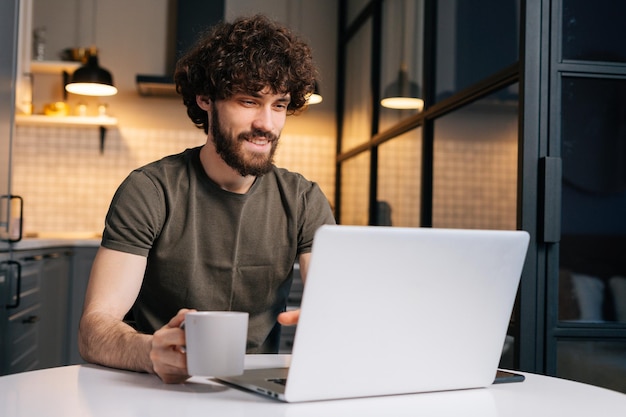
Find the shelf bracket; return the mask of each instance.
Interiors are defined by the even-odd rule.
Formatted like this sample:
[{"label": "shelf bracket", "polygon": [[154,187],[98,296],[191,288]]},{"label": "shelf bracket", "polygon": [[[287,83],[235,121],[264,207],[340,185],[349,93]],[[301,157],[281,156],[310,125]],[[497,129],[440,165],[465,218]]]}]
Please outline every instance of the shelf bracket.
[{"label": "shelf bracket", "polygon": [[103,154],[104,152],[104,148],[106,135],[107,129],[105,126],[99,126],[100,138],[100,153]]}]

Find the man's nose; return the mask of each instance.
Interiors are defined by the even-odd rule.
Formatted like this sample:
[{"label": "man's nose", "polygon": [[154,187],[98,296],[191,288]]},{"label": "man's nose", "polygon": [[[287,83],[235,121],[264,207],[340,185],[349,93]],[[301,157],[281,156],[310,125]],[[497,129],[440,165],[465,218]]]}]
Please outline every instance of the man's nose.
[{"label": "man's nose", "polygon": [[269,107],[263,107],[259,109],[253,122],[253,128],[261,130],[267,132],[273,132],[275,127],[274,122],[272,109]]}]

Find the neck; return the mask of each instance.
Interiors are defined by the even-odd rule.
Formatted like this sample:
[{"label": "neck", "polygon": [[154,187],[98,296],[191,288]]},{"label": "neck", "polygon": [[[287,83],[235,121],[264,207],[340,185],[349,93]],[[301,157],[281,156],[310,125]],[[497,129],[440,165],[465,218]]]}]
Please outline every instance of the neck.
[{"label": "neck", "polygon": [[256,176],[242,176],[235,170],[225,163],[221,157],[217,152],[213,143],[209,139],[206,144],[201,148],[200,155],[201,163],[205,172],[209,178],[224,190],[235,193],[244,194],[250,189],[256,179]]}]

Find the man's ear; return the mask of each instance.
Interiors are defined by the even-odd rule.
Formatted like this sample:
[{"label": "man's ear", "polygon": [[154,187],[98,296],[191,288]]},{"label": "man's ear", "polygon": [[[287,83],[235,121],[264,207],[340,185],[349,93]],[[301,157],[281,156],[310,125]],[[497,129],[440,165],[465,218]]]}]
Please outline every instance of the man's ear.
[{"label": "man's ear", "polygon": [[205,111],[209,111],[211,105],[211,101],[209,97],[205,96],[197,95],[196,97],[196,101],[199,107]]}]

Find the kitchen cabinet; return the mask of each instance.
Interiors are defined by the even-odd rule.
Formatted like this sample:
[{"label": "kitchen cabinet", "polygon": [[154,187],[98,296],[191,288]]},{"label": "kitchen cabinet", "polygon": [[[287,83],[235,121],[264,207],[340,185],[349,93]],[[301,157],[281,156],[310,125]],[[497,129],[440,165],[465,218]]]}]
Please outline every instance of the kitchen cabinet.
[{"label": "kitchen cabinet", "polygon": [[[11,261],[7,252],[0,253],[0,289],[6,296],[6,306],[0,313],[0,375],[59,366],[83,363],[78,351],[78,327],[91,266],[98,248],[96,244],[74,246],[72,242],[65,245],[14,251]],[[15,279],[17,267],[21,270],[21,279]]]},{"label": "kitchen cabinet", "polygon": [[7,322],[5,314],[8,305],[10,305],[10,297],[9,292],[12,280],[12,274],[11,261],[9,253],[0,251],[0,358],[3,358],[0,362],[0,375],[4,374],[4,359],[6,356],[6,345],[8,341],[7,332]]},{"label": "kitchen cabinet", "polygon": [[[7,330],[3,335],[5,350],[2,360],[2,374],[7,374],[36,369],[39,363],[38,358],[38,345],[40,322],[42,316],[40,300],[41,296],[38,265],[27,260],[26,264],[19,263],[21,270],[20,279],[9,281],[10,304],[8,303],[4,319]],[[8,268],[9,273],[13,268]]]},{"label": "kitchen cabinet", "polygon": [[88,281],[92,264],[99,246],[78,246],[73,249],[70,284],[70,294],[68,328],[67,364],[71,365],[76,364],[85,363],[81,357],[78,350],[78,328],[83,306]]},{"label": "kitchen cabinet", "polygon": [[8,281],[9,299],[2,318],[3,325],[6,329],[2,336],[4,348],[0,369],[2,374],[14,373],[63,365],[67,363],[68,325],[68,312],[71,248],[49,248],[25,251],[16,251],[13,255],[14,263],[8,268],[3,268],[5,276],[9,274],[11,269],[18,263],[21,270],[20,279]]},{"label": "kitchen cabinet", "polygon": [[39,276],[41,288],[41,315],[38,349],[39,367],[44,368],[58,366],[67,362],[67,343],[69,331],[67,320],[69,309],[69,287],[71,251],[68,247],[41,254]]}]

